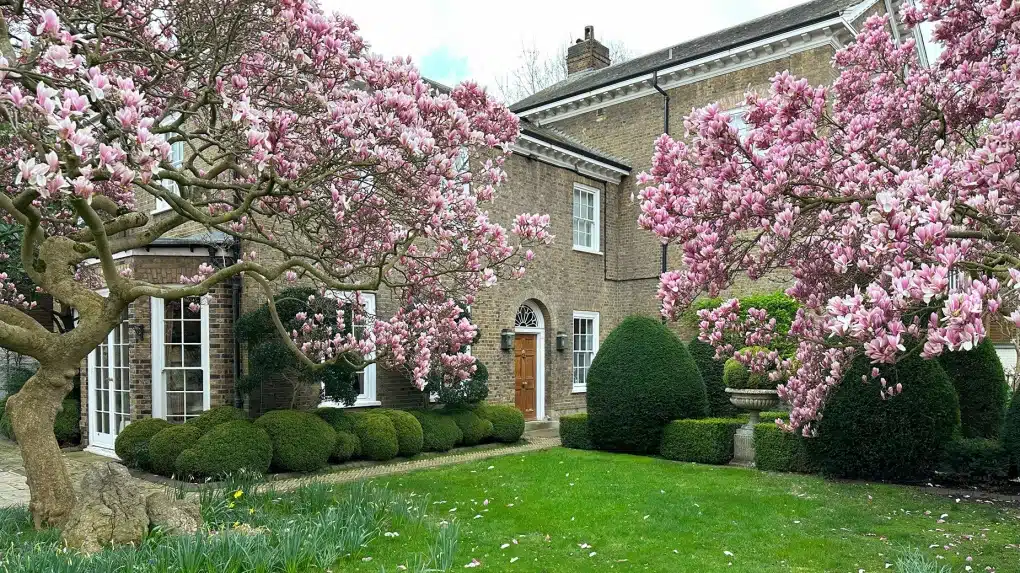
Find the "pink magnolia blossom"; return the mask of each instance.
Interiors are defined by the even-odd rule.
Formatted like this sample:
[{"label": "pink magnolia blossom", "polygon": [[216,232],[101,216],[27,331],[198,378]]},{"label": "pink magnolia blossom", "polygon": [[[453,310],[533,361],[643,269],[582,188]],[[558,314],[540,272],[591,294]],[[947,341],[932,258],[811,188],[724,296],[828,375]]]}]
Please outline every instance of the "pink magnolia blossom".
[{"label": "pink magnolia blossom", "polygon": [[[1020,12],[1014,3],[993,0],[923,0],[904,9],[902,20],[912,28],[929,21],[945,50],[929,69],[920,64],[910,34],[898,44],[891,35],[886,16],[869,17],[855,41],[834,55],[838,76],[831,86],[815,86],[786,72],[775,75],[768,94],[746,94],[748,134],[741,136],[731,118],[715,104],[694,111],[685,119],[686,137],[682,142],[663,135],[656,143],[652,167],[642,178],[640,225],[680,248],[684,267],[662,274],[659,292],[663,315],[675,317],[703,292],[714,296],[730,286],[739,271],[755,279],[782,268],[794,277],[787,293],[802,304],[789,333],[798,344],[794,360],[770,356],[776,370],[791,369],[780,393],[793,407],[789,425],[811,432],[826,400],[852,361],[862,356],[876,364],[893,364],[914,351],[926,358],[972,348],[987,336],[986,321],[1000,313],[1020,327],[1017,284],[1020,277],[1020,165]],[[765,316],[741,318],[736,300],[701,315],[701,339],[716,345],[720,358],[737,350],[727,344],[735,334],[756,345],[770,337]],[[873,380],[883,397],[894,397],[903,387]]]}]

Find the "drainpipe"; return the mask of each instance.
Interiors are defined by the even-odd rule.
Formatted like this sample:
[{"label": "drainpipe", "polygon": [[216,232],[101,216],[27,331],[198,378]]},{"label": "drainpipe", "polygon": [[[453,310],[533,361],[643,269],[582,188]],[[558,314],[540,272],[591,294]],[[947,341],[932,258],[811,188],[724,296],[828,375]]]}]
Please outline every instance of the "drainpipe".
[{"label": "drainpipe", "polygon": [[[662,95],[663,99],[663,133],[669,135],[670,113],[670,96],[658,85],[658,71],[653,71],[653,77],[652,81],[654,89]],[[661,274],[667,273],[668,244],[664,242],[661,247]],[[665,317],[662,318],[663,322],[665,322]]]},{"label": "drainpipe", "polygon": [[[237,387],[241,376],[241,345],[236,333],[233,336],[234,345],[233,353],[234,399],[234,406],[240,409],[244,409],[244,397]],[[240,310],[243,280],[241,274],[236,274],[232,281],[232,328],[235,328],[240,316]],[[240,240],[235,238],[234,242],[231,248],[232,255],[235,263],[241,259],[241,251]]]}]

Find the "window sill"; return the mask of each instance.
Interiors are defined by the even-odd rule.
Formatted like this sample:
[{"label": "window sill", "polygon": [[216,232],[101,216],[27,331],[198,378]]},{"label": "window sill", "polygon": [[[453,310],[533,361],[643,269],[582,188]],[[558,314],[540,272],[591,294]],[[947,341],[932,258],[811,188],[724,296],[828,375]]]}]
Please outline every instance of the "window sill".
[{"label": "window sill", "polygon": [[383,405],[377,400],[369,400],[358,400],[353,404],[348,406],[341,403],[329,401],[324,401],[319,404],[319,407],[344,408],[351,408],[374,407]]},{"label": "window sill", "polygon": [[603,251],[574,246],[572,251],[578,252],[601,256],[605,256]]},{"label": "window sill", "polygon": [[571,394],[579,394],[586,393],[586,385],[582,385],[580,386],[574,386],[573,385]]},{"label": "window sill", "polygon": [[150,211],[150,215],[156,215],[168,212],[172,210],[170,206],[168,204],[167,206],[163,207],[156,208]]}]

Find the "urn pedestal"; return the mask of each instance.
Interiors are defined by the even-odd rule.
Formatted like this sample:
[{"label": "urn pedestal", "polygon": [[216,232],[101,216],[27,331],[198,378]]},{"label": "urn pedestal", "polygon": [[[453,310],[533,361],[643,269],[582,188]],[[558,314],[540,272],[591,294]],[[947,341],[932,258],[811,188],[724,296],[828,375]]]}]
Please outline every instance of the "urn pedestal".
[{"label": "urn pedestal", "polygon": [[738,408],[749,411],[750,417],[748,422],[736,430],[734,437],[734,454],[733,463],[745,465],[753,465],[755,459],[754,442],[754,428],[759,422],[759,416],[760,412],[776,407],[779,403],[778,392],[774,389],[744,389],[726,388],[725,392],[729,394],[730,402]]}]

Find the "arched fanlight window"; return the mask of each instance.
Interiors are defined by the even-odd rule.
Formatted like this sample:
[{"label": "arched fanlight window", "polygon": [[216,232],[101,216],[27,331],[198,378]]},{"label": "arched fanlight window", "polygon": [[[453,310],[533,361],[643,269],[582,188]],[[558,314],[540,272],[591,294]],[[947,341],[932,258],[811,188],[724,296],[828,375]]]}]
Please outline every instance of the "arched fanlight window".
[{"label": "arched fanlight window", "polygon": [[539,328],[539,319],[533,308],[527,304],[522,304],[518,309],[515,319],[515,327],[535,328]]}]

